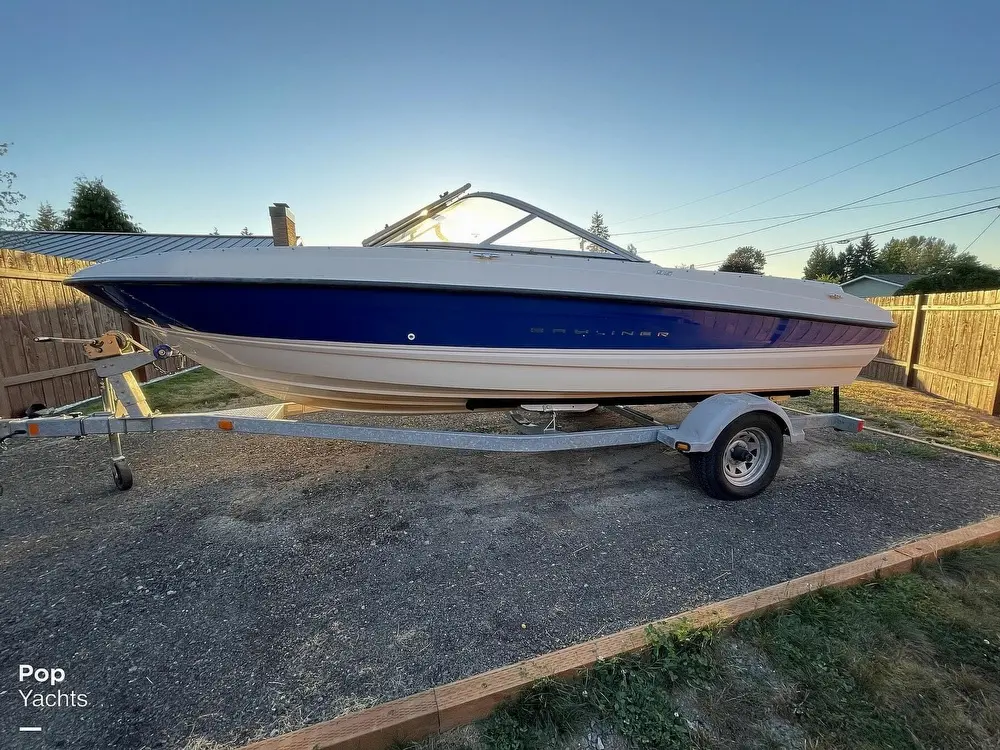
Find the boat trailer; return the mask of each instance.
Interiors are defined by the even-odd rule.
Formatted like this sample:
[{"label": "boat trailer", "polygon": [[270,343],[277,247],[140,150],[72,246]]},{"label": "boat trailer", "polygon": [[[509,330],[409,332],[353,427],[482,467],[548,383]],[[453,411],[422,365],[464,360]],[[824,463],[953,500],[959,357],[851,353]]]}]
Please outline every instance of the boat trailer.
[{"label": "boat trailer", "polygon": [[530,434],[498,434],[310,422],[284,418],[296,406],[281,404],[209,413],[153,414],[132,371],[180,354],[163,343],[150,350],[122,332],[111,332],[95,340],[41,338],[36,340],[66,343],[82,343],[101,385],[102,411],[88,416],[77,413],[0,420],[0,448],[10,439],[108,437],[114,485],[123,492],[133,486],[133,471],[121,448],[123,435],[178,431],[212,431],[497,452],[534,453],[659,443],[688,456],[696,482],[712,497],[731,501],[754,496],[771,484],[780,464],[785,436],[793,443],[804,441],[806,429],[828,426],[840,431],[860,432],[864,421],[838,413],[791,415],[770,399],[751,394],[715,394],[696,404],[679,425],[667,425],[629,407],[606,407],[638,424],[632,427],[562,432],[557,428],[556,415],[568,411],[584,411],[597,405],[532,405],[529,410],[546,415],[542,426],[521,419],[518,424]]}]

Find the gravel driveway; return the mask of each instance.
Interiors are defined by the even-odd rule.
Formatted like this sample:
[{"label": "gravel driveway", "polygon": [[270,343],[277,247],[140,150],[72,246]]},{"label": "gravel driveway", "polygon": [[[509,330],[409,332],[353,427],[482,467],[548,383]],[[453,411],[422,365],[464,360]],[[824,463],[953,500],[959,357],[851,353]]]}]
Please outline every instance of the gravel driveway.
[{"label": "gravel driveway", "polygon": [[[685,459],[656,446],[523,456],[214,434],[169,434],[127,438],[126,449],[136,470],[136,487],[126,495],[112,490],[103,440],[15,442],[0,458],[0,735],[2,748],[204,748],[267,736],[715,600],[868,554],[909,537],[961,526],[1000,511],[1000,465],[947,453],[929,457],[909,454],[907,444],[891,442],[875,453],[853,450],[859,437],[819,429],[803,444],[788,447],[776,484],[759,498],[731,504],[709,499],[694,487]],[[483,430],[505,428],[506,415],[476,414],[465,417],[398,419],[391,423]],[[26,708],[18,690],[87,695],[87,707]],[[63,683],[18,682],[20,664],[65,670]],[[581,419],[613,427],[622,418],[604,411]],[[42,726],[42,733],[19,733],[21,725]]]}]

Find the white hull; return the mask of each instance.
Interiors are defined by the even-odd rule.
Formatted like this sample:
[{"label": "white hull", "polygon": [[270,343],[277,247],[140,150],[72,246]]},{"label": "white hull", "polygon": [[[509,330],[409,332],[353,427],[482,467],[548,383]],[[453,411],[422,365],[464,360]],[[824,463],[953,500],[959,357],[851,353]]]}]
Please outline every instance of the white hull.
[{"label": "white hull", "polygon": [[878,352],[880,345],[709,350],[655,351],[524,349],[496,349],[360,344],[245,338],[147,326],[152,333],[218,373],[278,399],[330,409],[403,414],[466,411],[468,400],[483,399],[523,402],[566,399],[580,402],[732,392],[778,392],[849,384]]}]

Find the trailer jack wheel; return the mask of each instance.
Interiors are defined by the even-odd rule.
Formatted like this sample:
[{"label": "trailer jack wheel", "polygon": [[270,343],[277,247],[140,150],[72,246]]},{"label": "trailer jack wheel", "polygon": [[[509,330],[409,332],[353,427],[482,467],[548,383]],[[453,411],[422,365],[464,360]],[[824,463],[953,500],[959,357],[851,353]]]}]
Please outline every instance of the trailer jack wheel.
[{"label": "trailer jack wheel", "polygon": [[121,491],[126,491],[132,488],[133,484],[133,475],[131,467],[126,459],[118,459],[112,461],[112,468],[114,483],[117,489]]},{"label": "trailer jack wheel", "polygon": [[723,500],[738,500],[755,496],[768,487],[777,473],[783,453],[783,430],[771,414],[763,412],[751,412],[734,420],[720,434],[709,451],[689,454],[692,472],[699,486],[710,496]]}]

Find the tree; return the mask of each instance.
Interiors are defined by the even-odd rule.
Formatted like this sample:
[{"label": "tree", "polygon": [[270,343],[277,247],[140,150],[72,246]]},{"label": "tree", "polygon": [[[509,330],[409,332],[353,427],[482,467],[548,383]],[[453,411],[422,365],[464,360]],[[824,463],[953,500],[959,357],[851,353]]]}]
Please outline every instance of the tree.
[{"label": "tree", "polygon": [[839,275],[831,274],[819,274],[814,280],[816,281],[836,284],[840,284],[842,280]]},{"label": "tree", "polygon": [[[610,229],[605,225],[603,215],[599,212],[595,211],[592,217],[591,224],[589,231],[593,234],[603,239],[608,239],[610,236]],[[591,252],[607,252],[605,249],[591,242],[581,239],[580,244],[581,249]]]},{"label": "tree", "polygon": [[[27,215],[18,209],[19,204],[25,199],[24,194],[13,189],[16,173],[10,171],[0,170],[0,229],[5,227],[16,230],[25,228],[27,221]],[[10,144],[5,142],[0,142],[0,157],[6,155]]]},{"label": "tree", "polygon": [[843,277],[846,280],[854,279],[872,272],[876,269],[878,251],[870,235],[866,234],[857,245],[849,244],[842,255]]},{"label": "tree", "polygon": [[857,245],[856,249],[855,262],[859,275],[873,271],[876,266],[877,255],[879,251],[874,242],[870,234],[866,232],[864,236]]},{"label": "tree", "polygon": [[37,231],[54,231],[59,229],[62,221],[58,214],[47,201],[40,204],[36,217],[32,222],[31,229]]},{"label": "tree", "polygon": [[843,274],[843,268],[837,254],[824,243],[819,243],[814,248],[803,270],[803,278],[809,280],[818,280],[822,277],[836,277],[839,283]]},{"label": "tree", "polygon": [[208,234],[211,236],[219,236],[219,231],[217,227],[213,227],[213,231]]},{"label": "tree", "polygon": [[243,236],[253,236],[253,233],[246,226],[241,230],[240,235]]},{"label": "tree", "polygon": [[1000,288],[1000,271],[979,261],[974,255],[963,253],[953,260],[949,268],[915,279],[896,292],[896,296],[923,293],[969,291]]},{"label": "tree", "polygon": [[634,244],[629,243],[625,249],[628,253],[636,257],[640,257],[639,256],[638,250]]},{"label": "tree", "polygon": [[904,239],[891,238],[882,248],[877,255],[876,270],[883,273],[930,274],[946,271],[956,259],[958,252],[955,245],[940,238],[920,236],[912,236]]},{"label": "tree", "polygon": [[73,192],[64,220],[60,228],[65,231],[90,232],[108,232],[139,233],[145,231],[132,221],[132,217],[125,212],[121,201],[113,191],[104,185],[102,178],[88,179],[81,177],[75,181]]},{"label": "tree", "polygon": [[741,246],[732,252],[719,267],[719,271],[762,275],[766,262],[766,258],[763,252],[751,246]]}]

